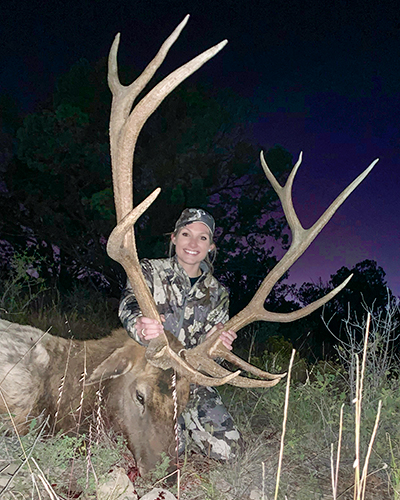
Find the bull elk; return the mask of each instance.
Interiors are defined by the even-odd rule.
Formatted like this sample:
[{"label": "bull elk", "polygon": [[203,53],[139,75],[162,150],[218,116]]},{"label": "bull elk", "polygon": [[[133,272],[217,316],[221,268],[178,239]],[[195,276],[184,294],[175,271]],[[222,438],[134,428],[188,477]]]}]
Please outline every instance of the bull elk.
[{"label": "bull elk", "polygon": [[[30,326],[23,326],[0,320],[0,413],[14,414],[15,424],[23,431],[29,416],[37,416],[45,411],[50,415],[52,429],[69,429],[76,424],[76,408],[83,416],[91,414],[96,398],[96,387],[103,386],[106,406],[113,426],[124,434],[137,461],[141,474],[153,469],[163,451],[172,454],[174,449],[173,415],[174,409],[171,387],[171,377],[174,371],[178,374],[177,380],[178,406],[181,412],[187,403],[190,383],[209,386],[218,386],[226,383],[243,387],[271,387],[280,381],[284,374],[269,374],[245,362],[223,346],[217,330],[202,343],[192,349],[185,350],[172,333],[167,332],[150,342],[147,348],[140,346],[121,329],[104,339],[81,342],[56,338]],[[129,279],[144,316],[160,320],[156,305],[143,277],[137,254],[133,226],[136,221],[156,198],[161,189],[156,190],[134,209],[133,204],[133,157],[138,134],[146,121],[164,99],[184,80],[220,51],[227,42],[222,42],[206,51],[170,74],[133,106],[138,97],[161,64],[187,22],[188,15],[167,39],[155,57],[136,81],[124,87],[118,79],[117,53],[120,35],[115,38],[109,57],[108,81],[113,97],[110,122],[110,139],[113,181],[117,220],[117,226],[110,235],[107,247],[108,254],[122,265]],[[292,241],[288,252],[266,277],[249,305],[226,324],[224,328],[236,331],[255,320],[289,322],[303,317],[315,310],[336,295],[348,282],[349,278],[323,298],[297,311],[285,314],[270,312],[264,309],[265,300],[274,285],[307,248],[343,202],[370,172],[377,160],[373,163],[343,191],[310,229],[303,228],[294,210],[291,193],[293,181],[301,162],[301,155],[283,187],[279,184],[269,169],[261,152],[261,163],[267,177],[279,197],[292,234]],[[216,362],[215,358],[223,358],[240,369],[231,373]],[[239,370],[247,371],[259,379],[242,377]],[[85,397],[81,399],[82,371]]]}]

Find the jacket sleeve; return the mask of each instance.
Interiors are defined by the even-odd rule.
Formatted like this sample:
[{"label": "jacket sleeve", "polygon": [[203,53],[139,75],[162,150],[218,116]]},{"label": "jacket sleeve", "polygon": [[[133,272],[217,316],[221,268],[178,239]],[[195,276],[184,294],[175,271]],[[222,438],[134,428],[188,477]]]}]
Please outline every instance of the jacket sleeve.
[{"label": "jacket sleeve", "polygon": [[[127,278],[126,286],[122,291],[119,307],[118,315],[123,326],[131,337],[141,345],[145,345],[138,335],[136,328],[136,321],[139,316],[142,316],[142,314],[131,285]],[[153,278],[152,267],[150,263],[146,258],[141,263],[143,273],[146,281],[150,289],[151,293],[153,293]]]}]

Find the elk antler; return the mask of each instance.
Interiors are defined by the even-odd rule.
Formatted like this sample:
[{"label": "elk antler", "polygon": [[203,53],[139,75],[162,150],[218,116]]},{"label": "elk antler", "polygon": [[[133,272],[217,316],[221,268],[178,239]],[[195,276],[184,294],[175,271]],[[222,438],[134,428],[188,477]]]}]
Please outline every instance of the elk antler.
[{"label": "elk antler", "polygon": [[[135,82],[128,86],[123,86],[120,82],[118,76],[117,54],[119,42],[119,35],[117,35],[110,51],[108,81],[113,96],[110,123],[110,138],[114,193],[117,217],[117,225],[109,237],[107,248],[108,255],[121,264],[126,272],[143,315],[160,321],[160,317],[154,300],[143,276],[136,249],[133,227],[134,223],[161,192],[157,189],[137,207],[133,209],[133,183],[132,166],[135,147],[138,135],[148,117],[152,114],[162,101],[175,87],[223,48],[227,41],[222,42],[204,52],[176,70],[158,84],[132,109],[134,102],[166,57],[168,51],[186,24],[189,16],[186,17],[164,43],[155,57]],[[151,341],[146,351],[146,356],[149,362],[158,367],[165,369],[172,367],[196,384],[214,386],[231,383],[232,379],[240,379],[239,372],[219,371],[216,377],[204,375],[188,363],[183,357],[184,349],[179,355],[171,347],[165,334]],[[253,386],[272,386],[284,375],[278,375],[275,380],[253,380]],[[258,370],[262,378],[274,378],[269,374]]]},{"label": "elk antler", "polygon": [[[288,313],[276,313],[265,310],[264,305],[267,297],[273,287],[282,276],[305,251],[341,205],[370,172],[378,161],[378,158],[346,188],[332,203],[317,221],[308,229],[304,229],[295,212],[292,199],[292,188],[294,179],[302,160],[302,152],[292,170],[284,186],[280,185],[269,168],[261,151],[261,163],[265,173],[273,188],[278,195],[292,235],[292,241],[288,251],[265,278],[253,298],[247,306],[224,325],[224,329],[237,331],[254,321],[291,322],[306,316],[325,304],[344,288],[352,277],[352,274],[342,283],[323,297],[299,310]],[[221,357],[238,367],[258,376],[257,370],[226,349],[219,337],[219,332],[215,331],[201,344],[185,353],[185,358],[194,368],[201,369],[207,373],[223,375],[220,367],[212,360]],[[234,379],[231,384],[236,385]]]},{"label": "elk antler", "polygon": [[[156,190],[133,210],[133,183],[132,166],[135,147],[138,135],[145,122],[169,93],[186,78],[194,72],[223,48],[225,41],[209,49],[176,70],[158,84],[132,108],[134,102],[166,57],[168,51],[186,24],[189,16],[186,16],[162,46],[156,56],[134,83],[123,87],[118,77],[117,55],[119,40],[118,34],[110,50],[108,83],[113,95],[110,123],[110,138],[114,193],[117,217],[117,226],[110,235],[107,247],[108,255],[121,264],[125,270],[143,315],[160,321],[160,317],[154,300],[143,276],[137,254],[133,228],[135,222],[158,196],[160,189]],[[226,383],[247,387],[268,387],[276,384],[285,374],[273,375],[258,369],[237,357],[224,347],[217,330],[204,342],[192,350],[181,349],[178,354],[169,344],[166,334],[150,341],[146,351],[146,358],[151,364],[164,369],[172,367],[193,382],[202,385],[214,386]],[[310,229],[303,229],[295,213],[291,198],[291,190],[294,177],[301,162],[301,157],[291,173],[285,186],[280,186],[267,166],[261,153],[261,161],[268,179],[279,196],[292,233],[292,243],[286,255],[268,275],[249,305],[225,325],[226,329],[238,330],[254,320],[282,321],[292,321],[308,314],[329,300],[347,284],[348,279],[324,298],[298,311],[284,315],[265,311],[264,302],[274,284],[306,249],[337,209],[374,166],[375,162],[346,189]],[[221,357],[241,368],[266,380],[255,380],[238,376],[240,371],[231,373],[212,360]]]}]

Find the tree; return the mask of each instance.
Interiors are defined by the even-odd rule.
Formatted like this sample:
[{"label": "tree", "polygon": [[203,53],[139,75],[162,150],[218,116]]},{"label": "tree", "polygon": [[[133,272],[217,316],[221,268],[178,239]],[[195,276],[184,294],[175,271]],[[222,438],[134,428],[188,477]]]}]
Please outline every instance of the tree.
[{"label": "tree", "polygon": [[323,296],[341,283],[351,274],[354,274],[347,286],[333,299],[326,304],[321,314],[320,310],[295,323],[301,333],[299,341],[303,342],[307,338],[309,349],[313,351],[316,357],[320,357],[322,353],[327,354],[332,353],[331,347],[336,342],[335,337],[342,338],[343,334],[344,322],[348,320],[354,323],[361,323],[368,311],[373,309],[378,314],[384,311],[388,304],[393,298],[392,292],[388,288],[385,278],[386,272],[372,260],[365,260],[358,263],[352,268],[342,267],[332,276],[328,283],[324,283],[320,280],[317,284],[305,283],[298,289],[296,296],[302,305],[306,305]]},{"label": "tree", "polygon": [[378,311],[384,309],[388,302],[388,295],[392,296],[391,290],[388,290],[387,283],[385,278],[386,274],[382,267],[378,266],[376,261],[368,259],[356,264],[350,271],[347,267],[340,268],[335,274],[331,276],[330,284],[333,288],[337,286],[352,273],[353,275],[348,285],[339,295],[336,300],[336,309],[339,315],[345,316],[349,313],[354,318],[361,318],[365,313],[365,308],[373,308]]}]

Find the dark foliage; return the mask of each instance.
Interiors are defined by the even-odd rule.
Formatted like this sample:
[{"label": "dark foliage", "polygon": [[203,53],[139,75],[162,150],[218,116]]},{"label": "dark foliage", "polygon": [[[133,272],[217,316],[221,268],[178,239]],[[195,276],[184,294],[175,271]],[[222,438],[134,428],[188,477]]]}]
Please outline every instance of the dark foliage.
[{"label": "dark foliage", "polygon": [[318,299],[340,284],[351,274],[353,275],[347,287],[325,305],[322,311],[318,310],[307,317],[296,322],[297,329],[295,343],[300,347],[312,358],[319,358],[334,355],[335,351],[331,348],[337,342],[335,337],[345,339],[344,332],[344,322],[348,320],[353,323],[360,324],[369,311],[373,310],[377,314],[385,310],[393,296],[387,285],[385,278],[385,271],[373,260],[364,260],[350,269],[343,267],[332,275],[328,283],[305,283],[296,291],[296,296],[302,305],[306,305]]}]

